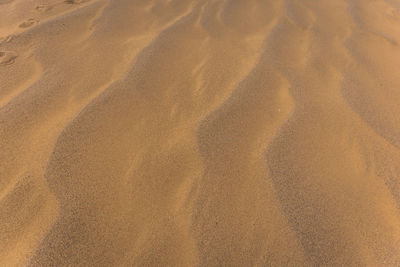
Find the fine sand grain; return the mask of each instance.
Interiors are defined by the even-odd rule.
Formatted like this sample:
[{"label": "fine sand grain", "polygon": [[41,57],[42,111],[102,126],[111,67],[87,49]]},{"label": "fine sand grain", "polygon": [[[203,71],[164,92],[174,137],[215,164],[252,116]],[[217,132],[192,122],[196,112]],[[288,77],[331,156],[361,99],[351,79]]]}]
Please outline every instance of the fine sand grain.
[{"label": "fine sand grain", "polygon": [[400,0],[52,0],[0,0],[0,266],[400,266]]}]

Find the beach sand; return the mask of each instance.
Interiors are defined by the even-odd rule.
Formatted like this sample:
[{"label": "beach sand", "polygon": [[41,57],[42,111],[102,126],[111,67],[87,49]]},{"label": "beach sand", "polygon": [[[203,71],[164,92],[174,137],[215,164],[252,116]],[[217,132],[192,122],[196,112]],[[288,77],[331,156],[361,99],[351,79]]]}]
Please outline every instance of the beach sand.
[{"label": "beach sand", "polygon": [[0,0],[0,266],[400,266],[400,0],[61,0]]}]

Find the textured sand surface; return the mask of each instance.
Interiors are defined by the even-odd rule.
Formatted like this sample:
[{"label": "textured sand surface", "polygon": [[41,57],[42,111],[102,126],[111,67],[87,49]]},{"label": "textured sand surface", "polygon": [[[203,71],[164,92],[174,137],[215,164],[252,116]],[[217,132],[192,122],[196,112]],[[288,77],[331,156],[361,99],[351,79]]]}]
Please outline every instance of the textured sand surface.
[{"label": "textured sand surface", "polygon": [[0,266],[400,266],[400,0],[59,0],[0,0]]}]

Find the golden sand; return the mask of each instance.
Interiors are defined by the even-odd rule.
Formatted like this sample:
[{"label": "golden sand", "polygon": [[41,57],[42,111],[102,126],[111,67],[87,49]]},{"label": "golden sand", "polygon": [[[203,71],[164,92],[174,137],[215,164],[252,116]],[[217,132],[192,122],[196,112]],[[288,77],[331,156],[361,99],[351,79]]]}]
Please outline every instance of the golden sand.
[{"label": "golden sand", "polygon": [[56,0],[0,0],[0,266],[400,266],[400,0]]}]

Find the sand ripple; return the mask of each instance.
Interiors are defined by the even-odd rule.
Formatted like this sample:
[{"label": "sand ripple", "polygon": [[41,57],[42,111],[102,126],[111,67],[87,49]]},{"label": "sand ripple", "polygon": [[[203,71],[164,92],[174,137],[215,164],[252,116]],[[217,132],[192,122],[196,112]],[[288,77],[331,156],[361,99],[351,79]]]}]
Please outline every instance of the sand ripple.
[{"label": "sand ripple", "polygon": [[33,0],[0,0],[0,265],[7,266],[400,266],[400,124],[400,2],[396,0],[245,0],[136,0]]}]

